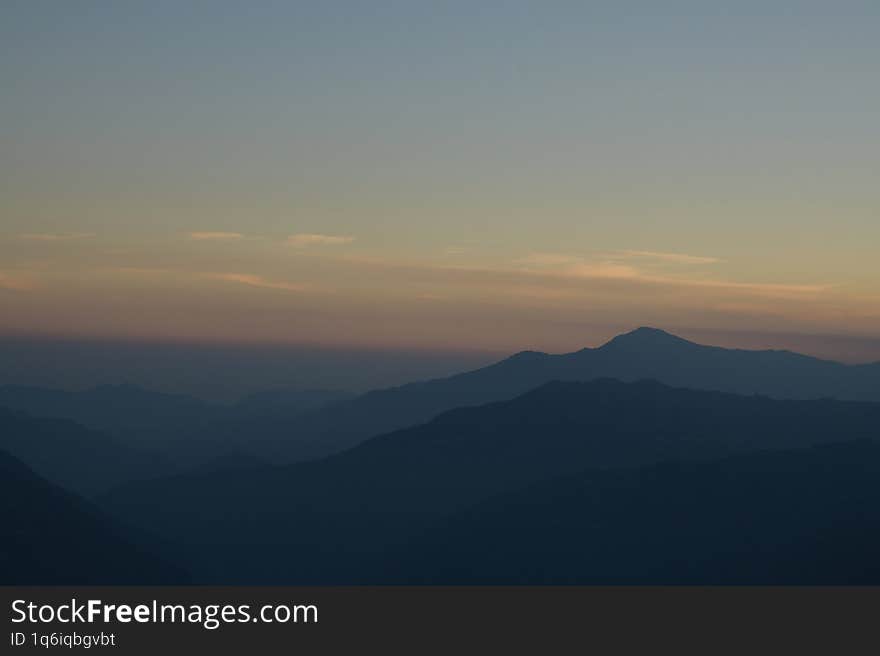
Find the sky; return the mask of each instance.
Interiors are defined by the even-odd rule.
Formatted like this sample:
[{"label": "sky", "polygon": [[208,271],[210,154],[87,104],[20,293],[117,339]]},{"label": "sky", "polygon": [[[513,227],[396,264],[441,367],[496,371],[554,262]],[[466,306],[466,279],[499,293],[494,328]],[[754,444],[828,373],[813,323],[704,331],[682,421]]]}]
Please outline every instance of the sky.
[{"label": "sky", "polygon": [[787,347],[851,361],[880,360],[880,84],[880,5],[876,1],[604,2],[447,2],[89,1],[4,0],[0,16],[0,337],[104,338],[209,344],[292,344],[321,347],[505,352],[526,348],[557,352],[595,345],[617,332],[648,324],[722,345]]}]

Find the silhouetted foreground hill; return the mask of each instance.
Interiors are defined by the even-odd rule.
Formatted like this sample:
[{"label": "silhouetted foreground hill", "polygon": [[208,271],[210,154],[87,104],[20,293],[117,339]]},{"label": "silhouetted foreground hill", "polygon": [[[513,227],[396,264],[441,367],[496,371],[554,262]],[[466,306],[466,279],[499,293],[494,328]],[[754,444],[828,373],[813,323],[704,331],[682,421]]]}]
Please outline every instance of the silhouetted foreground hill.
[{"label": "silhouetted foreground hill", "polygon": [[0,450],[0,585],[126,584],[179,583],[188,580],[182,570],[150,554],[141,546],[135,546],[133,539],[90,504],[40,478],[19,461]]},{"label": "silhouetted foreground hill", "polygon": [[749,394],[756,393],[783,399],[813,399],[826,397],[851,400],[880,401],[880,363],[869,365],[845,365],[783,351],[758,351],[734,350],[696,344],[655,329],[641,328],[615,338],[601,347],[562,355],[522,352],[488,367],[450,377],[372,392],[304,414],[292,421],[282,440],[272,435],[262,441],[258,434],[249,436],[251,449],[259,449],[276,458],[292,460],[325,455],[351,446],[368,437],[424,422],[447,410],[509,399],[551,381],[583,381],[606,377],[627,381],[653,379],[674,386]]},{"label": "silhouetted foreground hill", "polygon": [[542,483],[498,497],[442,522],[429,536],[384,558],[384,568],[372,575],[383,582],[465,584],[880,584],[880,444],[864,441],[786,451],[750,453],[711,462],[675,462],[628,470],[595,471]]},{"label": "silhouetted foreground hill", "polygon": [[146,450],[126,445],[102,433],[84,427],[70,420],[33,417],[23,413],[0,408],[0,448],[8,452],[42,476],[66,488],[87,496],[129,481],[170,474],[174,467],[166,460]]},{"label": "silhouetted foreground hill", "polygon": [[756,449],[801,447],[820,442],[874,437],[880,425],[880,404],[832,401],[787,401],[672,388],[654,382],[624,383],[604,379],[587,383],[551,383],[510,401],[450,411],[423,425],[374,438],[348,451],[320,461],[242,471],[182,476],[128,485],[101,499],[104,507],[113,514],[189,547],[201,577],[228,582],[350,582],[363,578],[364,563],[430,529],[442,517],[523,486],[596,467],[635,467],[673,459],[706,459]]}]

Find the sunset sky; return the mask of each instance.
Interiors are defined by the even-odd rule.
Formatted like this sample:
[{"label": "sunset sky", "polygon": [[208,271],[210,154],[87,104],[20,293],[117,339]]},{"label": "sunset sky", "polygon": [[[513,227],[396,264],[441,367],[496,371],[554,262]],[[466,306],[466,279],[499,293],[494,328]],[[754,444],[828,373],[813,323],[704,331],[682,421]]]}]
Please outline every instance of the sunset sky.
[{"label": "sunset sky", "polygon": [[718,344],[793,348],[851,360],[880,359],[880,3],[873,1],[607,2],[294,2],[80,1],[6,0],[0,9],[0,334],[450,349],[566,351],[597,343],[621,330],[651,324]]}]

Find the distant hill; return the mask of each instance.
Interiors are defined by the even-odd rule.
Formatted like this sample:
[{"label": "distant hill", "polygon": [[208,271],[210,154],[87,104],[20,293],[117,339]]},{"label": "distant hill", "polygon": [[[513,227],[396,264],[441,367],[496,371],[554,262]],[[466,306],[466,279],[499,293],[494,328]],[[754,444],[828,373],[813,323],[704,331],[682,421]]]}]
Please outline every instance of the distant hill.
[{"label": "distant hill", "polygon": [[0,408],[0,448],[22,461],[40,475],[67,489],[89,496],[125,482],[170,474],[174,469],[174,465],[162,457],[142,448],[129,446],[114,438],[65,419],[37,418],[21,412]]},{"label": "distant hill", "polygon": [[844,400],[880,401],[880,364],[846,365],[782,351],[751,351],[698,345],[657,329],[641,328],[615,338],[600,347],[559,355],[531,352],[519,353],[487,367],[449,377],[374,391],[352,398],[334,391],[266,390],[230,406],[211,404],[190,397],[152,392],[130,385],[104,386],[80,393],[17,387],[0,387],[0,405],[23,410],[38,416],[68,418],[133,443],[149,445],[189,468],[238,453],[247,453],[269,462],[293,462],[323,457],[350,447],[370,437],[426,422],[446,410],[510,399],[551,381],[586,381],[606,377],[627,381],[651,379],[675,386],[747,394],[757,393],[780,399],[834,398]]},{"label": "distant hill", "polygon": [[89,428],[111,435],[121,443],[158,451],[185,467],[200,466],[214,460],[249,451],[248,445],[251,440],[283,439],[294,429],[293,419],[302,413],[351,397],[347,393],[330,390],[269,389],[254,393],[231,405],[212,404],[189,396],[157,392],[132,385],[105,385],[82,391],[72,391],[21,386],[0,386],[0,406],[22,411],[38,417],[69,419]]},{"label": "distant hill", "polygon": [[824,400],[792,401],[672,388],[655,382],[621,383],[610,379],[583,383],[561,382],[548,384],[512,400],[447,412],[426,424],[374,438],[350,450],[319,461],[290,466],[186,475],[127,485],[100,499],[104,508],[200,553],[201,576],[227,582],[350,582],[360,576],[363,562],[430,529],[441,517],[527,485],[593,468],[637,467],[673,459],[708,459],[756,449],[802,447],[821,442],[876,437],[880,422],[880,404]]},{"label": "distant hill", "polygon": [[698,345],[657,329],[641,328],[615,338],[599,348],[587,348],[570,354],[552,355],[536,352],[522,352],[488,367],[450,377],[372,392],[304,414],[293,420],[280,440],[275,431],[262,440],[259,434],[249,436],[250,449],[259,449],[275,458],[291,460],[318,457],[351,446],[368,437],[424,422],[446,410],[508,399],[551,381],[583,381],[606,377],[627,381],[653,379],[674,386],[748,394],[756,393],[782,399],[804,399],[833,398],[849,400],[880,401],[880,363],[868,365],[845,365],[784,351],[753,351]]},{"label": "distant hill", "polygon": [[113,435],[130,443],[152,444],[167,439],[183,430],[189,430],[214,417],[221,407],[188,396],[156,392],[133,385],[104,385],[87,390],[76,391],[12,385],[0,386],[0,406],[23,411],[35,416],[69,419],[88,427]]},{"label": "distant hill", "polygon": [[322,407],[332,403],[350,399],[352,395],[346,392],[337,390],[272,388],[250,394],[240,400],[231,407],[231,414],[241,417],[294,416],[305,411]]},{"label": "distant hill", "polygon": [[177,583],[187,582],[187,577],[181,569],[135,544],[149,542],[141,537],[135,538],[82,499],[51,484],[35,474],[21,462],[0,450],[0,585],[142,584]]},{"label": "distant hill", "polygon": [[183,462],[201,468],[223,460],[229,461],[240,456],[266,461],[274,460],[274,453],[261,445],[288,442],[290,434],[298,432],[298,419],[309,411],[333,407],[339,402],[350,397],[348,393],[325,390],[296,390],[274,389],[252,394],[233,405],[216,410],[211,417],[196,425],[187,425],[178,430],[171,429],[166,435],[173,435],[175,439],[170,443],[166,440],[162,446],[165,452]]},{"label": "distant hill", "polygon": [[880,551],[880,443],[863,440],[797,450],[758,452],[710,462],[673,462],[637,469],[594,471],[545,482],[502,495],[441,522],[431,533],[405,548],[383,555],[381,566],[363,578],[385,582],[437,584],[880,584],[880,566],[875,555]]}]

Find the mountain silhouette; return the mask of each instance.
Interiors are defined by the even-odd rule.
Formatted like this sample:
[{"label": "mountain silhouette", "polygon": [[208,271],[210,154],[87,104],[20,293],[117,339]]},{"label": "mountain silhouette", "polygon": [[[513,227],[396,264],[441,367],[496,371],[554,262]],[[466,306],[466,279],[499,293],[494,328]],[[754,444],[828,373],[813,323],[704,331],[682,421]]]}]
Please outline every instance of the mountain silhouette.
[{"label": "mountain silhouette", "polygon": [[338,390],[273,388],[251,393],[240,400],[232,407],[232,414],[241,417],[289,417],[333,403],[351,398],[351,394]]},{"label": "mountain silhouette", "polygon": [[[248,452],[247,443],[252,436],[259,436],[263,439],[278,439],[289,434],[292,429],[291,420],[302,413],[350,397],[347,393],[330,390],[269,389],[256,392],[231,405],[209,403],[189,396],[152,391],[130,384],[99,386],[85,391],[73,391],[9,385],[0,387],[0,406],[22,411],[37,417],[68,419],[117,439],[121,443],[157,451],[184,467],[210,466],[212,462]],[[157,470],[156,475],[166,472]]]},{"label": "mountain silhouette", "polygon": [[757,449],[802,447],[821,442],[875,437],[880,423],[880,404],[826,400],[799,401],[672,388],[653,381],[626,383],[606,379],[584,383],[553,382],[509,401],[450,411],[425,424],[373,438],[345,452],[318,461],[240,471],[191,474],[126,485],[100,498],[103,509],[201,554],[192,566],[207,580],[230,582],[344,583],[358,580],[361,563],[411,540],[443,517],[517,488],[592,468],[637,467],[675,459],[709,459]]},{"label": "mountain silhouette", "polygon": [[21,462],[7,453],[0,450],[0,583],[7,585],[50,585],[179,583],[188,581],[184,571],[149,552],[141,544],[150,542],[141,536],[135,537],[106,517],[88,502],[43,480]]},{"label": "mountain silhouette", "polygon": [[268,390],[254,394],[231,406],[207,403],[190,397],[152,392],[130,385],[103,386],[82,393],[9,386],[0,387],[0,405],[23,410],[37,416],[68,418],[133,444],[149,446],[188,469],[239,454],[249,454],[267,462],[293,462],[319,458],[348,448],[368,438],[425,422],[447,410],[510,399],[551,381],[586,381],[605,377],[628,381],[653,379],[673,386],[793,399],[835,398],[845,400],[880,401],[880,364],[846,365],[784,351],[754,351],[703,346],[654,328],[640,328],[612,339],[602,346],[559,355],[525,351],[483,368],[443,378],[374,391],[352,398],[333,391]]},{"label": "mountain silhouette", "polygon": [[103,433],[86,428],[70,420],[33,417],[21,412],[0,408],[0,447],[52,482],[83,495],[90,496],[125,482],[168,474],[174,470],[173,465],[160,456],[141,448],[129,446]]},{"label": "mountain silhouette", "polygon": [[176,435],[182,430],[189,430],[215,417],[219,407],[189,396],[151,391],[135,385],[121,384],[99,386],[88,390],[76,391],[12,385],[0,386],[0,406],[20,410],[35,416],[69,419],[85,426],[114,436],[130,443],[155,445],[165,439],[170,432]]},{"label": "mountain silhouette", "polygon": [[379,559],[382,565],[363,578],[376,581],[415,584],[880,584],[880,567],[875,556],[880,548],[880,443],[864,440],[786,451],[756,452],[708,462],[675,462],[634,469],[594,471],[544,482],[500,496],[444,520],[428,535]]},{"label": "mountain silhouette", "polygon": [[782,399],[802,399],[835,398],[847,400],[880,401],[880,363],[868,365],[847,365],[783,351],[754,351],[699,345],[654,328],[641,328],[614,338],[602,346],[560,355],[524,351],[487,367],[454,376],[372,392],[299,415],[282,430],[248,434],[248,448],[258,450],[275,460],[294,460],[319,457],[351,446],[369,437],[424,422],[449,409],[509,399],[553,380],[583,381],[607,377],[629,382],[650,378],[674,386],[748,394],[761,394]]}]

